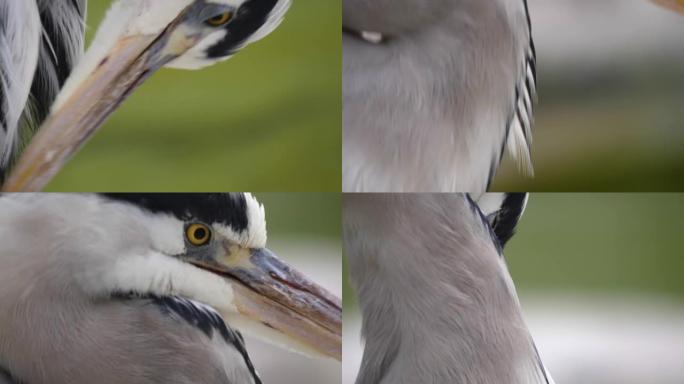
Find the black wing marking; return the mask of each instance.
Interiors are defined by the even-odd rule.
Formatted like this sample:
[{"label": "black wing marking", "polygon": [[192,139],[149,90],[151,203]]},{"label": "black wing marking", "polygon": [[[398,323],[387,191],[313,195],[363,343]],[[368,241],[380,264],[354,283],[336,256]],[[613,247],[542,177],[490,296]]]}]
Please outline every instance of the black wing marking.
[{"label": "black wing marking", "polygon": [[22,382],[17,380],[10,374],[8,370],[7,370],[1,366],[0,367],[0,384],[23,384]]},{"label": "black wing marking", "polygon": [[[43,35],[41,43],[38,66],[31,90],[31,127],[34,131],[47,116],[58,93],[73,69],[83,55],[84,46],[86,7],[86,0],[39,0],[40,17],[43,27]],[[33,134],[29,132],[25,134]]]},{"label": "black wing marking", "polygon": [[535,343],[533,341],[532,344],[535,351],[536,361],[539,370],[540,370],[545,383],[547,384],[551,384],[550,381],[549,376],[545,367],[541,360],[541,356],[540,355],[537,347]]},{"label": "black wing marking", "polygon": [[532,27],[529,9],[527,0],[523,0],[524,8],[526,15],[527,22],[528,42],[526,51],[524,55],[524,60],[521,66],[522,70],[518,82],[515,87],[515,101],[514,112],[509,123],[506,143],[510,154],[519,161],[518,165],[520,169],[527,174],[532,175],[533,171],[531,159],[532,127],[534,121],[533,116],[534,104],[537,98],[536,85],[536,50],[532,34]]},{"label": "black wing marking", "polygon": [[262,384],[262,383],[248,354],[243,337],[240,332],[228,327],[220,315],[208,306],[200,305],[190,300],[179,297],[152,297],[151,300],[156,305],[165,313],[175,315],[202,331],[207,337],[211,338],[215,331],[219,333],[225,342],[233,346],[240,354],[243,358],[254,380],[255,384]]},{"label": "black wing marking", "polygon": [[171,316],[180,321],[183,321],[196,328],[211,339],[216,331],[221,335],[222,339],[227,343],[233,346],[240,354],[243,358],[254,380],[255,384],[263,384],[260,379],[246,349],[244,338],[240,332],[231,328],[226,324],[221,316],[211,307],[177,296],[160,296],[136,292],[112,292],[111,298],[125,301],[132,300],[148,300],[149,303],[156,306],[166,315]]},{"label": "black wing marking", "polygon": [[524,211],[528,197],[528,193],[506,193],[500,208],[488,216],[487,218],[502,249],[515,233],[516,227]]},{"label": "black wing marking", "polygon": [[470,194],[464,194],[466,201],[470,208],[472,212],[481,223],[485,229],[489,232],[489,235],[493,242],[499,255],[502,255],[503,249],[502,245],[497,236],[492,225],[488,215],[484,212],[481,206],[473,198]]}]

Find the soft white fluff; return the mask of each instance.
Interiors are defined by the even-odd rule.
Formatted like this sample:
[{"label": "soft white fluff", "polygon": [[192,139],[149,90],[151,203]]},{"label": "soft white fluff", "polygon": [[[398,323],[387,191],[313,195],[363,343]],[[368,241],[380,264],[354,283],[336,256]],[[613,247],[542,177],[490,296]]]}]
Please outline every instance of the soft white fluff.
[{"label": "soft white fluff", "polygon": [[247,208],[248,227],[245,231],[239,232],[228,226],[224,225],[214,225],[214,229],[224,236],[243,247],[248,248],[262,248],[266,246],[267,238],[267,232],[264,206],[255,199],[249,192],[244,194],[246,200]]},{"label": "soft white fluff", "polygon": [[95,295],[108,295],[112,292],[144,292],[161,296],[180,296],[192,299],[216,309],[221,313],[237,313],[237,308],[233,300],[234,296],[232,287],[225,279],[168,256],[152,252],[145,255],[127,255],[120,258],[106,268],[90,269],[77,275],[79,281],[85,289]]},{"label": "soft white fluff", "polygon": [[[0,241],[3,245],[0,260],[0,269],[7,270],[28,266],[45,268],[45,274],[67,276],[62,282],[64,289],[77,289],[91,296],[107,296],[115,292],[139,292],[162,296],[177,295],[205,303],[224,313],[237,311],[233,302],[233,291],[228,281],[216,275],[183,262],[172,256],[184,253],[183,223],[174,217],[167,215],[152,215],[133,206],[109,202],[99,196],[89,195],[28,194],[24,195],[6,195],[0,198]],[[23,240],[27,236],[31,241]]]}]

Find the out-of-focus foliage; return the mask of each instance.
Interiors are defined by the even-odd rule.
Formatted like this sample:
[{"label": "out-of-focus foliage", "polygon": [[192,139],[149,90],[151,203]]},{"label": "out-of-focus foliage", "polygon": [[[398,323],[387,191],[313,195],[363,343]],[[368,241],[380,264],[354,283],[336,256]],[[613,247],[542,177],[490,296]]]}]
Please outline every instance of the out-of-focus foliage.
[{"label": "out-of-focus foliage", "polygon": [[[335,191],[341,188],[341,14],[339,1],[296,0],[281,27],[265,39],[248,47],[227,62],[199,71],[163,70],[156,74],[116,111],[95,138],[71,161],[50,186],[50,190],[161,191],[252,190],[271,191]],[[111,0],[89,0],[88,36],[91,41]]]},{"label": "out-of-focus foliage", "polygon": [[681,246],[681,232],[684,227],[684,194],[532,194],[526,211],[518,228],[518,233],[511,241],[505,252],[510,271],[520,289],[548,289],[578,291],[602,291],[610,293],[637,293],[662,294],[684,299],[684,282],[680,273],[684,268]]},{"label": "out-of-focus foliage", "polygon": [[341,198],[339,193],[258,193],[254,195],[265,207],[269,235],[304,237],[320,237],[330,241],[339,242],[341,234]]}]

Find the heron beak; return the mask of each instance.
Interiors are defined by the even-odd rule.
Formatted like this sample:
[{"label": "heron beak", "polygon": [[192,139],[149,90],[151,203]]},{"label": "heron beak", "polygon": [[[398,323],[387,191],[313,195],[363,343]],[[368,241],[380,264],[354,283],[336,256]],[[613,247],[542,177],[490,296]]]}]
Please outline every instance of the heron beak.
[{"label": "heron beak", "polygon": [[116,42],[93,70],[76,84],[71,85],[73,90],[66,95],[61,95],[56,102],[51,113],[22,155],[2,189],[7,192],[40,191],[97,130],[114,110],[138,87],[154,73],[166,64],[186,52],[198,42],[200,35],[179,23],[180,18],[171,23],[161,34],[137,35],[124,37]]},{"label": "heron beak", "polygon": [[221,275],[231,280],[234,292],[234,304],[241,315],[272,329],[285,336],[302,350],[341,360],[341,348],[342,312],[340,299],[336,297],[285,263],[267,249],[247,249],[236,246],[231,246],[212,261],[190,261],[195,265],[201,268]]}]

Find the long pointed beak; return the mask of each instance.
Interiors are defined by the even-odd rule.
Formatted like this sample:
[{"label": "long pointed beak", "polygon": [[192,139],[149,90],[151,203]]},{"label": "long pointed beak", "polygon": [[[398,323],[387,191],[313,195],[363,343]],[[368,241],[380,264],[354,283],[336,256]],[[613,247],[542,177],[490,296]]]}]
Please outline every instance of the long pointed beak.
[{"label": "long pointed beak", "polygon": [[325,356],[341,360],[342,309],[340,300],[329,292],[283,262],[268,249],[249,250],[237,248],[212,260],[187,260],[197,266],[224,276],[240,284],[234,284],[234,303],[241,315],[277,331],[299,344]]},{"label": "long pointed beak", "polygon": [[59,99],[52,112],[24,152],[1,190],[8,192],[41,191],[69,159],[96,131],[113,111],[139,86],[156,71],[194,46],[199,37],[177,25],[179,21],[175,21],[160,34],[128,36],[117,41],[101,61],[64,100]]}]

